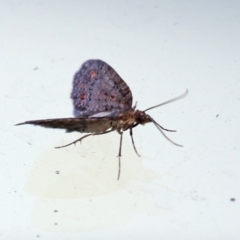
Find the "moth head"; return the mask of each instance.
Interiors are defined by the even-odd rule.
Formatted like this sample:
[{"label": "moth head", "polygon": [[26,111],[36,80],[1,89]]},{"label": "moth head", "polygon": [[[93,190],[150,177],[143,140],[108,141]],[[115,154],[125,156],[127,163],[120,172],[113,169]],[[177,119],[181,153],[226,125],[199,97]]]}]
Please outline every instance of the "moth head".
[{"label": "moth head", "polygon": [[136,110],[134,113],[134,119],[137,124],[141,124],[143,125],[147,123],[152,122],[152,121],[151,117],[147,114],[146,115],[145,111]]}]

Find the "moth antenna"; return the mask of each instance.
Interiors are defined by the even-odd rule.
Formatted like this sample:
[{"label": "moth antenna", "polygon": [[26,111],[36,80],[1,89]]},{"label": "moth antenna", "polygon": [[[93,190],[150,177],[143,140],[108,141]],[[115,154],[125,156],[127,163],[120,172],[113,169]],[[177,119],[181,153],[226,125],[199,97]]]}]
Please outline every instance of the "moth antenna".
[{"label": "moth antenna", "polygon": [[187,91],[183,94],[179,96],[174,98],[162,103],[155,106],[149,108],[143,111],[145,112],[154,108],[156,108],[167,104],[178,100],[185,97],[188,93],[188,89],[185,90]]},{"label": "moth antenna", "polygon": [[168,131],[177,132],[174,130],[169,130],[164,128],[160,125],[152,118],[149,116],[149,117],[152,121],[156,127],[162,134],[165,138],[173,144],[180,147],[183,147],[183,145],[178,144],[171,140],[163,131],[163,130]]}]

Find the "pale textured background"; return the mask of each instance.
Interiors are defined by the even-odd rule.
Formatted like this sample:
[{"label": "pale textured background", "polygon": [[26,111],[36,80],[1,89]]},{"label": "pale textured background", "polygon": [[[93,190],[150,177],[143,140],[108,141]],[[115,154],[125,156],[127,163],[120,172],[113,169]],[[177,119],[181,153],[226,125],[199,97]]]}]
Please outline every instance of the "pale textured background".
[{"label": "pale textured background", "polygon": [[[1,119],[0,160],[0,239],[6,239],[210,239],[240,239],[240,233],[240,107],[240,1],[234,1],[87,1],[1,1],[0,6],[0,56],[1,76],[0,113]],[[166,141],[151,123],[134,131],[135,141],[142,158],[137,157],[132,148],[129,133],[124,134],[121,180],[117,182],[117,157],[119,138],[117,133],[85,139],[82,144],[58,150],[53,147],[75,140],[80,134],[66,134],[62,131],[30,126],[13,127],[15,123],[33,119],[64,117],[72,117],[72,104],[69,98],[73,75],[84,61],[91,58],[99,58],[112,65],[132,89],[134,100],[142,110],[183,93],[187,87],[190,93],[185,99],[149,112],[152,117],[166,128],[177,129],[177,133],[168,134],[174,141],[183,144],[185,148],[179,148]]]}]

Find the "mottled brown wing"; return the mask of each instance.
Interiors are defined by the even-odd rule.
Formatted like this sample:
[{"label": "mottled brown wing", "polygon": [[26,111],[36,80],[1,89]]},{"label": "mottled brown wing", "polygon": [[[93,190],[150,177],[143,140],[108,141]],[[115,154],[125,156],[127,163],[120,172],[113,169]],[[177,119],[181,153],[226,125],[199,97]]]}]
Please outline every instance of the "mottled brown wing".
[{"label": "mottled brown wing", "polygon": [[115,121],[114,119],[110,120],[109,118],[64,118],[60,119],[52,119],[38,120],[28,121],[21,123],[15,125],[20,125],[27,124],[36,125],[48,128],[66,129],[66,132],[71,132],[75,131],[83,133],[99,133],[104,132],[108,129],[112,127],[113,122]]},{"label": "mottled brown wing", "polygon": [[132,94],[130,89],[124,81],[113,68],[106,63],[100,60],[87,60],[81,67],[79,71],[75,74],[73,82],[73,87],[71,97],[73,101],[74,109],[74,115],[77,117],[84,117],[92,115],[98,113],[107,111],[112,112],[131,108],[132,104]]}]

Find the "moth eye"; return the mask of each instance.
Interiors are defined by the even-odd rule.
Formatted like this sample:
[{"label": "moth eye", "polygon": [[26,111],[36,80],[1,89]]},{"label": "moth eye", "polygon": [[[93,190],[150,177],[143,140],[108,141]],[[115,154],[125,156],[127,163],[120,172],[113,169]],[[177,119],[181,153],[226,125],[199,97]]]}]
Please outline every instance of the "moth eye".
[{"label": "moth eye", "polygon": [[90,77],[91,81],[93,78],[97,76],[97,72],[93,70],[89,73]]}]

